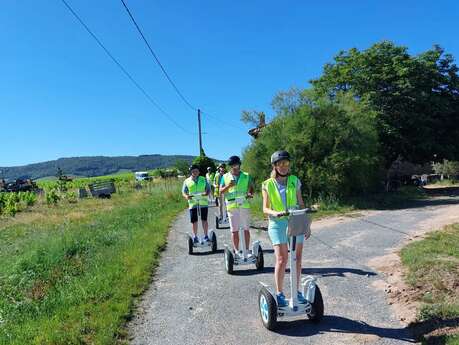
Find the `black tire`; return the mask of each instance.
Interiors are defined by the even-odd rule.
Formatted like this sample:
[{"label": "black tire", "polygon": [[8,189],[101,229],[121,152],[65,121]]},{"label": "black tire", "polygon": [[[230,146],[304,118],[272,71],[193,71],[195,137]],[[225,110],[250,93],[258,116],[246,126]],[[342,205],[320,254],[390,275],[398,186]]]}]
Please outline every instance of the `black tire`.
[{"label": "black tire", "polygon": [[310,314],[308,314],[308,318],[315,323],[319,323],[321,320],[324,314],[324,307],[323,298],[320,290],[318,286],[316,286],[314,302],[312,304],[312,309]]},{"label": "black tire", "polygon": [[215,220],[216,226],[215,224],[216,229],[220,229],[219,224],[219,218],[220,217],[216,216]]},{"label": "black tire", "polygon": [[258,298],[258,306],[261,320],[263,324],[267,329],[271,330],[275,330],[277,326],[277,304],[274,298],[270,292],[263,286],[259,293]]},{"label": "black tire", "polygon": [[189,235],[188,237],[188,254],[191,255],[193,254],[193,240]]},{"label": "black tire", "polygon": [[212,235],[211,239],[212,243],[211,248],[211,250],[214,254],[217,250],[217,238],[215,233],[213,232],[212,231]]},{"label": "black tire", "polygon": [[232,251],[228,248],[226,248],[225,251],[225,268],[228,274],[233,274],[234,270],[234,257]]},{"label": "black tire", "polygon": [[263,251],[260,245],[259,248],[257,259],[255,263],[256,267],[256,268],[258,271],[262,271],[264,268],[264,262]]}]

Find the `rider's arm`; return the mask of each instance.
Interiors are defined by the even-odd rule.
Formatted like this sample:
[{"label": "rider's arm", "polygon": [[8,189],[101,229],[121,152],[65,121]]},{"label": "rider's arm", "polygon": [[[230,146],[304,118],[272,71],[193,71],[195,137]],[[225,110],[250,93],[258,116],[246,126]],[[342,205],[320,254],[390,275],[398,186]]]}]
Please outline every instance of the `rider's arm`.
[{"label": "rider's arm", "polygon": [[305,207],[305,206],[302,196],[301,189],[301,185],[299,185],[297,189],[297,199],[299,206],[300,209],[304,209]]},{"label": "rider's arm", "polygon": [[182,196],[186,199],[188,200],[189,196],[189,193],[188,188],[185,184],[184,182],[182,189]]},{"label": "rider's arm", "polygon": [[248,177],[250,178],[249,183],[248,194],[249,196],[253,196],[254,192],[254,183],[252,177]]},{"label": "rider's arm", "polygon": [[270,208],[270,206],[268,194],[266,190],[264,189],[262,189],[263,203],[263,212],[265,215],[272,216],[276,217],[279,216],[280,212],[275,211]]},{"label": "rider's arm", "polygon": [[224,181],[223,180],[221,186],[220,190],[220,193],[225,193],[227,190],[235,185],[233,180],[231,180],[230,184],[227,186],[224,185]]}]

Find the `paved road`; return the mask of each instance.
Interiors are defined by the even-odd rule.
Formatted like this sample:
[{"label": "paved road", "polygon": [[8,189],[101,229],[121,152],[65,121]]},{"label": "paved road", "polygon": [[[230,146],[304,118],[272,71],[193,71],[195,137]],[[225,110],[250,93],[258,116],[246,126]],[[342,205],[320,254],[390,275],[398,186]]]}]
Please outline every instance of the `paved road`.
[{"label": "paved road", "polygon": [[417,229],[416,225],[438,214],[445,205],[459,203],[459,199],[449,198],[440,201],[428,202],[409,209],[377,212],[361,217],[323,227],[313,232],[313,237],[305,243],[303,262],[303,274],[313,274],[318,278],[325,302],[325,317],[318,326],[302,319],[281,323],[278,332],[270,332],[263,327],[258,314],[257,297],[260,286],[259,281],[272,283],[274,255],[266,231],[252,230],[253,237],[260,239],[265,250],[265,272],[258,273],[248,265],[243,269],[236,267],[236,275],[230,276],[224,271],[223,244],[229,242],[229,230],[217,230],[220,251],[216,254],[188,255],[185,235],[189,227],[187,214],[183,213],[176,221],[169,236],[168,247],[164,253],[154,282],[143,298],[136,316],[129,326],[132,345],[167,344],[323,344],[327,345],[350,344],[405,344],[414,343],[411,334],[395,317],[386,302],[384,292],[372,287],[373,281],[386,278],[365,265],[369,260],[386,254]]}]

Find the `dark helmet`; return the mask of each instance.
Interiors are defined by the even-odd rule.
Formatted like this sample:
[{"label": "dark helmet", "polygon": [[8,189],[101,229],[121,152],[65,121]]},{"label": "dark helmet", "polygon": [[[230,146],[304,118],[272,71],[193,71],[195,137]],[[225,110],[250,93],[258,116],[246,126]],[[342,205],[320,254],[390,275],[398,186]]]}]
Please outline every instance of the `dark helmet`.
[{"label": "dark helmet", "polygon": [[239,157],[237,156],[231,156],[228,161],[228,165],[232,166],[235,165],[241,165],[241,161]]},{"label": "dark helmet", "polygon": [[280,161],[285,160],[289,160],[290,162],[290,155],[288,152],[284,150],[274,152],[271,156],[271,164],[274,164]]},{"label": "dark helmet", "polygon": [[197,169],[199,170],[199,166],[195,164],[192,164],[191,166],[190,164],[189,171],[191,174],[191,171]]}]

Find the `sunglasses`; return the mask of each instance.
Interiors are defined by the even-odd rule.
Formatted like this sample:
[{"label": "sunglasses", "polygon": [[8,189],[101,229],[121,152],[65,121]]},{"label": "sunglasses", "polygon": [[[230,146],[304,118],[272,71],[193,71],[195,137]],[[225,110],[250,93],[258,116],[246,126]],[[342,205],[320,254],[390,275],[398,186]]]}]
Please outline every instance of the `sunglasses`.
[{"label": "sunglasses", "polygon": [[284,160],[285,161],[281,161],[277,163],[276,162],[276,166],[284,168],[286,168],[290,167],[290,161]]}]

